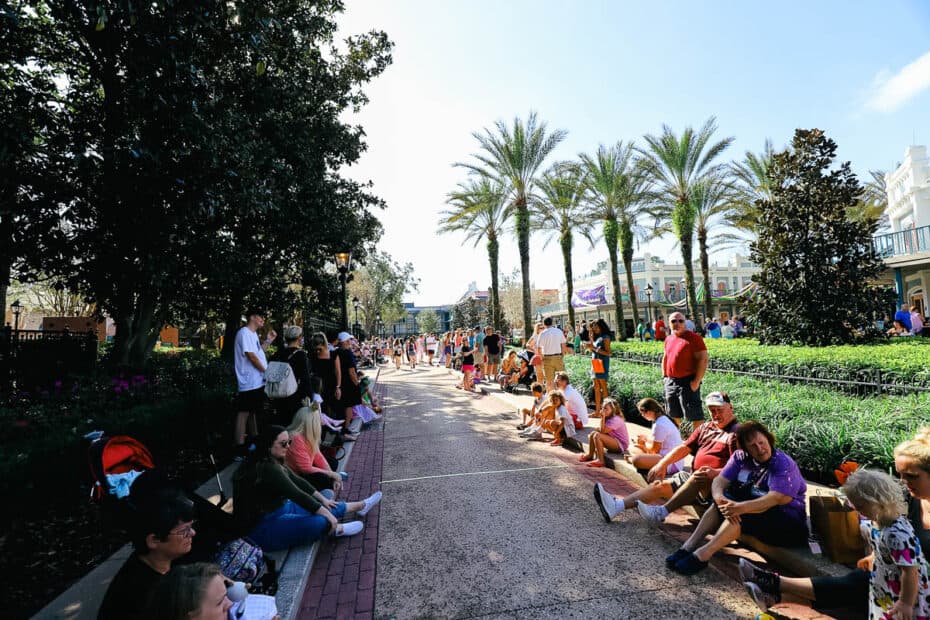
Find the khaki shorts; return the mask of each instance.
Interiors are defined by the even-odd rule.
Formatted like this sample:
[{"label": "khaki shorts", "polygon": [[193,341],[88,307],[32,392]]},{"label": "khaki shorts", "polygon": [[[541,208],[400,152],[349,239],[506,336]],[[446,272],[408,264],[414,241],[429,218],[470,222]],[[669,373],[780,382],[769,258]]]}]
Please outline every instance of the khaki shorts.
[{"label": "khaki shorts", "polygon": [[565,370],[564,361],[562,355],[554,355],[550,356],[542,356],[542,365],[539,367],[542,372],[544,380],[549,381],[553,381],[556,372]]}]

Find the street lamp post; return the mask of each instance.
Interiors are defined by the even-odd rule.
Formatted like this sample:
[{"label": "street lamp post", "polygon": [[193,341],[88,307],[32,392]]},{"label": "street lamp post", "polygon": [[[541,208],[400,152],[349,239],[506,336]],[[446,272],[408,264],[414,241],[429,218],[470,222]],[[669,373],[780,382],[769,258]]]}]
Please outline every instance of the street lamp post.
[{"label": "street lamp post", "polygon": [[376,313],[376,321],[378,333],[379,338],[383,338],[383,328],[382,317],[380,311]]},{"label": "street lamp post", "polygon": [[354,309],[354,322],[353,326],[357,336],[359,331],[358,314],[358,310],[360,305],[360,301],[357,297],[353,297],[352,302]]},{"label": "street lamp post", "polygon": [[652,309],[651,305],[652,303],[653,287],[651,283],[647,283],[644,289],[647,297],[647,323],[651,325],[652,319]]},{"label": "street lamp post", "polygon": [[22,306],[19,300],[15,300],[11,306],[11,310],[14,320],[14,340],[18,334],[19,325],[19,321],[20,315],[22,311]]},{"label": "street lamp post", "polygon": [[335,255],[335,261],[339,279],[341,286],[341,327],[344,331],[348,328],[347,319],[347,304],[346,285],[350,278],[349,274],[351,258],[351,252],[337,252]]}]

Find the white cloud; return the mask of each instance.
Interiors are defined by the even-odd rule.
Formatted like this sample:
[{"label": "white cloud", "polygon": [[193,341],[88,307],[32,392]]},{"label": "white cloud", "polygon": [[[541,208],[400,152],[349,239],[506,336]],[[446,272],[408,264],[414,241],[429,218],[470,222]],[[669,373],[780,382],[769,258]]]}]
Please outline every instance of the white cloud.
[{"label": "white cloud", "polygon": [[886,70],[879,72],[874,79],[865,105],[867,109],[882,112],[893,112],[907,103],[930,87],[930,51],[905,66],[896,73],[892,74]]}]

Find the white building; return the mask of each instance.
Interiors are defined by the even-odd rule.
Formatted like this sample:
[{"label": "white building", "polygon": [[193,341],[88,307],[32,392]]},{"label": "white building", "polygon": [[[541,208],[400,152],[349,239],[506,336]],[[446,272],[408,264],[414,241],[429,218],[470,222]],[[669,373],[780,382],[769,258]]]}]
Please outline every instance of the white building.
[{"label": "white building", "polygon": [[899,304],[906,303],[916,307],[923,316],[929,316],[927,291],[930,284],[930,160],[925,146],[911,146],[906,149],[903,163],[896,169],[885,176],[888,205],[885,212],[891,225],[892,233],[875,236],[875,247],[883,257],[886,265],[893,272]]}]

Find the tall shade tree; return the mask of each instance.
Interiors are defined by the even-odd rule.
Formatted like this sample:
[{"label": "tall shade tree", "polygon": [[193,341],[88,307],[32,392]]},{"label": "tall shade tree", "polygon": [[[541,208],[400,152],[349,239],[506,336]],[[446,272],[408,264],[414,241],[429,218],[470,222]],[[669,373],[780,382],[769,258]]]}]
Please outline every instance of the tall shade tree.
[{"label": "tall shade tree", "polygon": [[447,201],[450,208],[441,213],[439,232],[443,234],[464,233],[467,241],[473,240],[476,247],[485,238],[491,277],[489,308],[490,319],[495,330],[500,329],[501,317],[499,270],[499,249],[500,237],[505,231],[510,210],[507,204],[507,191],[502,183],[486,176],[476,176],[459,185],[457,189],[449,194]]},{"label": "tall shade tree", "polygon": [[572,252],[575,232],[593,244],[591,221],[587,217],[582,207],[584,190],[581,171],[578,167],[559,162],[544,173],[538,187],[539,192],[534,201],[534,228],[548,235],[544,248],[557,237],[562,254],[568,304],[569,325],[575,328],[575,313],[571,302],[573,294]]},{"label": "tall shade tree", "polygon": [[655,213],[658,219],[669,219],[679,243],[685,270],[685,282],[689,315],[697,323],[697,306],[693,270],[693,239],[696,218],[694,196],[696,186],[704,180],[722,173],[724,165],[715,161],[733,142],[732,136],[715,142],[713,136],[717,128],[715,118],[711,116],[698,131],[688,126],[679,137],[668,125],[663,125],[661,135],[645,135],[646,147],[642,150],[644,164],[656,187]]},{"label": "tall shade tree", "polygon": [[758,201],[770,201],[772,196],[771,173],[774,151],[771,139],[766,139],[762,153],[746,151],[743,160],[730,164],[730,168],[734,181],[734,193],[730,218],[731,225],[749,237],[741,240],[750,242],[755,240],[759,217]]},{"label": "tall shade tree", "polygon": [[638,316],[638,307],[632,275],[632,265],[635,223],[650,196],[648,178],[634,156],[635,151],[633,143],[624,144],[620,141],[610,147],[601,144],[594,156],[582,153],[579,157],[584,175],[584,185],[587,216],[591,222],[602,222],[602,235],[607,249],[615,307],[615,325],[617,339],[622,340],[625,336],[622,292],[619,281],[617,251],[621,250],[627,277],[627,283],[634,321]]},{"label": "tall shade tree", "polygon": [[512,126],[508,126],[502,121],[496,122],[493,130],[487,128],[482,132],[473,133],[474,138],[479,142],[480,150],[472,156],[476,161],[456,164],[482,175],[498,180],[508,189],[511,212],[518,244],[520,258],[523,294],[522,305],[525,338],[529,338],[531,331],[532,292],[529,265],[530,215],[529,208],[529,198],[537,181],[537,174],[547,158],[568,133],[564,130],[558,129],[548,132],[546,123],[539,120],[535,112],[530,112],[525,122],[518,117],[514,118]]}]

